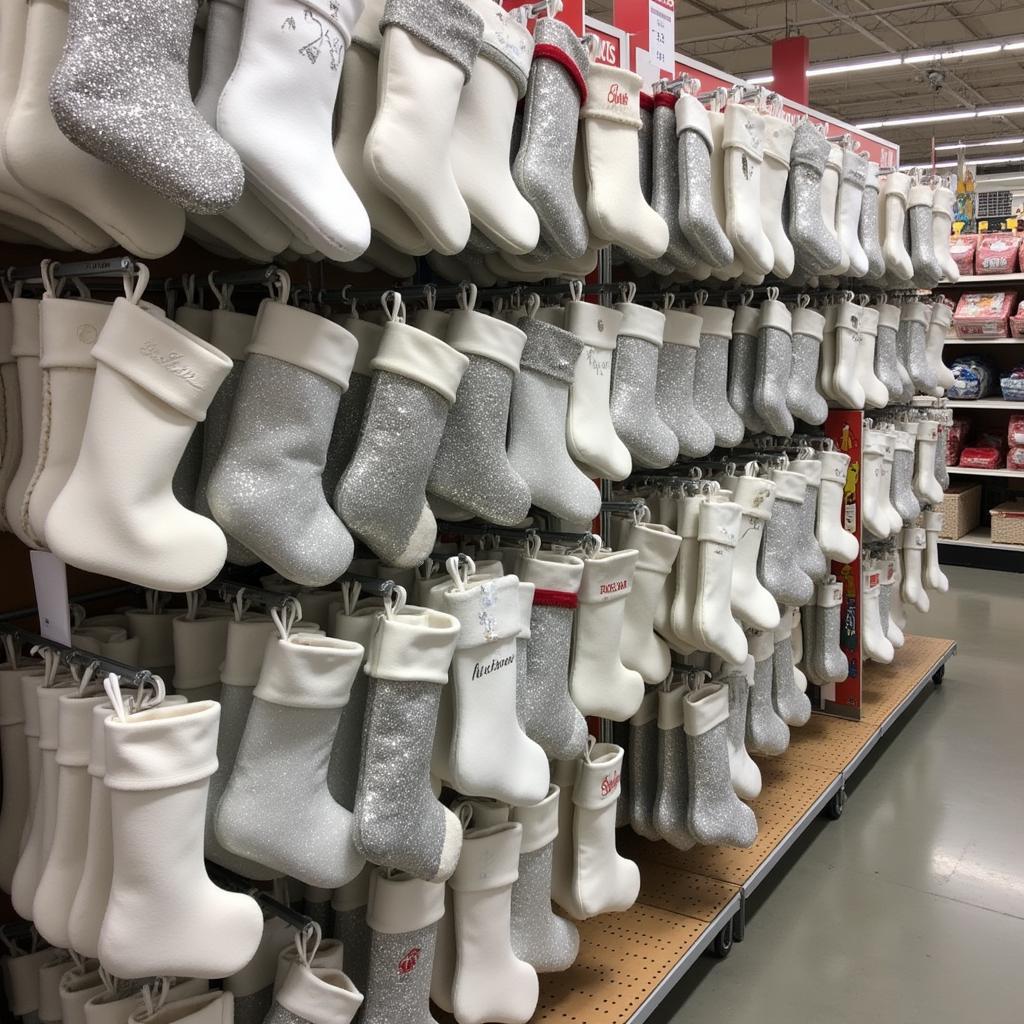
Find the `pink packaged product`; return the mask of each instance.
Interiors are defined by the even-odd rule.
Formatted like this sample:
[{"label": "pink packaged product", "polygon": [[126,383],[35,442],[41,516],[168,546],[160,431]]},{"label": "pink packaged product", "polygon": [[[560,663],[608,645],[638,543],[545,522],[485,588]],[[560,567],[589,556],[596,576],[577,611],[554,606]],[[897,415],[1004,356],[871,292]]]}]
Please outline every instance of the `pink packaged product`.
[{"label": "pink packaged product", "polygon": [[1013,233],[1006,233],[987,233],[979,237],[975,259],[975,274],[980,275],[990,275],[1016,273],[1018,266],[1018,257],[1021,238]]},{"label": "pink packaged product", "polygon": [[965,448],[961,455],[959,465],[963,468],[991,469],[1000,468],[1002,459],[1001,451],[993,447],[977,447]]},{"label": "pink packaged product", "polygon": [[1024,338],[1024,300],[1018,306],[1016,314],[1009,318],[1010,336],[1014,338]]},{"label": "pink packaged product", "polygon": [[1009,416],[1008,433],[1007,438],[1010,446],[1015,446],[1019,447],[1024,446],[1024,413],[1014,413]]},{"label": "pink packaged product", "polygon": [[951,238],[949,251],[962,276],[974,275],[974,265],[978,239],[978,234],[962,234]]},{"label": "pink packaged product", "polygon": [[947,435],[946,466],[958,466],[960,456],[967,443],[970,423],[966,418],[954,418]]},{"label": "pink packaged product", "polygon": [[961,296],[953,318],[953,324],[958,338],[968,339],[978,337],[1007,337],[1009,330],[1009,319],[1014,307],[1016,297],[1013,292],[968,292]]},{"label": "pink packaged product", "polygon": [[1010,448],[1007,456],[1006,469],[1024,472],[1024,446],[1016,446]]}]

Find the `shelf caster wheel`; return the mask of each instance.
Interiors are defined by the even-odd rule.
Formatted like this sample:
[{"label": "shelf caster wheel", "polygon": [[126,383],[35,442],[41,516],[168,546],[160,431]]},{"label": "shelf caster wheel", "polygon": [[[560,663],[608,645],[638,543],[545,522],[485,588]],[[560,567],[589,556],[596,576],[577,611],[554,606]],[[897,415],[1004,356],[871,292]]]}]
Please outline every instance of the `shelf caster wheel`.
[{"label": "shelf caster wheel", "polygon": [[838,790],[825,806],[824,812],[830,820],[837,820],[842,816],[845,806],[847,798],[845,787]]},{"label": "shelf caster wheel", "polygon": [[943,663],[935,672],[932,677],[932,681],[935,686],[939,686],[943,683],[946,666]]},{"label": "shelf caster wheel", "polygon": [[724,959],[728,957],[732,950],[733,946],[733,923],[730,919],[720,931],[713,942],[711,949],[713,955],[719,959]]}]

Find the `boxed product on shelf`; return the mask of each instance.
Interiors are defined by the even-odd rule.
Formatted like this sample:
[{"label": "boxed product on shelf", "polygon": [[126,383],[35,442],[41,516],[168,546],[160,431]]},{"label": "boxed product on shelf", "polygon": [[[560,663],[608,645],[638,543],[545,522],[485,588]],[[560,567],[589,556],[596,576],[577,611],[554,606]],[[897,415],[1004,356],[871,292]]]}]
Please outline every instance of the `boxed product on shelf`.
[{"label": "boxed product on shelf", "polygon": [[960,400],[976,400],[996,393],[999,379],[997,370],[992,360],[976,352],[957,357],[952,363],[950,369],[954,377],[954,383],[946,392],[950,398]]},{"label": "boxed product on shelf", "polygon": [[1010,232],[993,232],[979,236],[975,258],[975,274],[980,275],[998,275],[1017,272],[1020,241],[1020,237]]},{"label": "boxed product on shelf", "polygon": [[1009,331],[1009,320],[1016,298],[1014,292],[1002,291],[1000,292],[968,292],[961,296],[954,315],[953,324],[957,335],[960,339],[1006,337]]},{"label": "boxed product on shelf", "polygon": [[943,521],[940,537],[949,540],[954,540],[964,536],[980,525],[982,488],[979,484],[955,483],[945,492],[942,505]]},{"label": "boxed product on shelf", "polygon": [[964,417],[955,417],[947,434],[946,449],[946,466],[957,466],[960,456],[968,441],[970,429],[970,421]]},{"label": "boxed product on shelf", "polygon": [[1007,455],[1006,468],[1013,471],[1024,472],[1024,445],[1020,446],[1014,446],[1010,448]]},{"label": "boxed product on shelf", "polygon": [[1024,546],[1024,498],[1018,498],[1001,504],[991,509],[992,535],[992,540],[997,543],[1020,545]]},{"label": "boxed product on shelf", "polygon": [[1016,314],[1009,318],[1010,336],[1014,338],[1024,338],[1024,300],[1018,306]]},{"label": "boxed product on shelf", "polygon": [[962,234],[951,239],[950,243],[949,252],[956,264],[961,275],[969,276],[974,274],[974,262],[978,239],[978,234]]},{"label": "boxed product on shelf", "polygon": [[961,455],[959,464],[961,468],[984,469],[992,469],[1001,468],[1003,455],[999,449],[991,446],[974,446],[964,449]]},{"label": "boxed product on shelf", "polygon": [[1012,446],[1024,446],[1024,413],[1013,413],[1009,416],[1007,438],[1008,444]]},{"label": "boxed product on shelf", "polygon": [[1005,400],[1024,402],[1024,364],[1017,364],[1008,375],[1000,377],[1000,383],[1002,394]]}]

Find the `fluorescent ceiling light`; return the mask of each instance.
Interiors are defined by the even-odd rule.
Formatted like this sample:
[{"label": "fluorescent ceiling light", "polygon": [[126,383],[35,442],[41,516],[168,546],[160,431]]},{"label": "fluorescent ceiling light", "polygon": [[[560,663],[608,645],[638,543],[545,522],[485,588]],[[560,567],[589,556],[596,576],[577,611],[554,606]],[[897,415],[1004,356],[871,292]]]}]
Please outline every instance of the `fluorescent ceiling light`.
[{"label": "fluorescent ceiling light", "polygon": [[[977,159],[969,159],[965,162],[970,166],[982,166],[1002,164],[1024,163],[1024,155],[1006,156]],[[958,166],[959,160],[937,161],[934,165],[927,161],[901,165],[900,170],[907,171],[919,168],[950,168]]]},{"label": "fluorescent ceiling light", "polygon": [[1006,107],[990,109],[983,111],[978,111],[977,117],[993,117],[1014,114],[1024,113],[1024,105],[1016,105]]},{"label": "fluorescent ceiling light", "polygon": [[948,143],[936,145],[935,149],[941,151],[958,150],[969,148],[992,147],[996,146],[1024,144],[1024,136],[1017,137],[973,142]]},{"label": "fluorescent ceiling light", "polygon": [[744,80],[749,84],[755,85],[760,84],[770,84],[774,79],[773,73],[766,73],[753,76]]},{"label": "fluorescent ceiling light", "polygon": [[1018,41],[1020,42],[1009,43],[1004,45],[1004,50],[1009,51],[1013,51],[1017,50],[1024,49],[1024,41]]},{"label": "fluorescent ceiling light", "polygon": [[1024,105],[1017,105],[1008,107],[988,108],[971,111],[957,111],[917,115],[855,124],[854,128],[867,130],[882,127],[893,127],[961,120],[970,120],[978,118],[987,118],[1024,113]]},{"label": "fluorescent ceiling light", "polygon": [[839,65],[812,67],[807,72],[807,78],[836,75],[848,72],[869,70],[901,65],[902,61],[898,56],[893,58],[875,59]]},{"label": "fluorescent ceiling light", "polygon": [[944,52],[940,54],[940,59],[950,59],[971,56],[978,56],[998,52],[1003,49],[1003,44],[996,44],[994,45],[984,45],[975,47],[971,47]]},{"label": "fluorescent ceiling light", "polygon": [[909,55],[903,58],[903,64],[914,64],[928,62],[942,58],[940,53],[934,52],[931,53],[917,54]]}]

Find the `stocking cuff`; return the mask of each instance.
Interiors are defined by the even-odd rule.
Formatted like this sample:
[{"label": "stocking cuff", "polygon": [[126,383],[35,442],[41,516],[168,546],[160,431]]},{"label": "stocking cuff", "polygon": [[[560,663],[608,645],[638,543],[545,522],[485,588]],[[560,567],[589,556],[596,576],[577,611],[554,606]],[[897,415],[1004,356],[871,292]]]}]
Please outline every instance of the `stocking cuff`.
[{"label": "stocking cuff", "polygon": [[879,307],[879,326],[897,330],[899,326],[901,311],[901,307],[887,303]]},{"label": "stocking cuff", "polygon": [[798,459],[790,463],[790,469],[794,472],[798,473],[806,479],[808,487],[817,488],[820,484],[822,469],[821,463],[815,458],[808,459]]},{"label": "stocking cuff", "polygon": [[448,883],[454,892],[484,892],[510,886],[518,879],[519,871],[518,864],[521,847],[522,827],[520,823],[511,821],[480,829],[472,829],[465,833],[458,864]]},{"label": "stocking cuff", "polygon": [[611,743],[598,743],[593,746],[588,757],[577,762],[577,772],[573,795],[573,801],[576,806],[586,809],[597,810],[614,804],[618,799],[621,789],[621,771],[624,754],[623,748]]},{"label": "stocking cuff", "polygon": [[790,123],[782,119],[769,115],[764,115],[764,156],[788,169],[790,165],[792,148],[795,129]]},{"label": "stocking cuff", "polygon": [[554,841],[558,833],[558,811],[560,795],[559,787],[552,784],[545,799],[535,805],[511,808],[510,820],[518,823],[522,826],[521,855],[536,852]]},{"label": "stocking cuff", "polygon": [[726,106],[724,125],[723,148],[739,148],[758,164],[762,161],[764,152],[764,120],[754,109],[741,104],[731,103]]},{"label": "stocking cuff", "polygon": [[879,318],[878,308],[874,306],[862,306],[859,316],[860,322],[859,326],[862,332],[872,336],[876,336],[878,328]]},{"label": "stocking cuff", "polygon": [[944,511],[937,509],[934,509],[924,512],[924,527],[926,531],[938,531],[942,529],[944,518]]},{"label": "stocking cuff", "polygon": [[[514,576],[504,576],[498,579],[488,579],[469,586],[463,591],[453,586],[445,592],[446,610],[459,621],[460,628],[456,649],[474,648],[517,637],[520,631],[519,580]],[[504,666],[487,661],[473,673],[474,679]]]},{"label": "stocking cuff", "polygon": [[[41,301],[16,297],[10,302],[13,322],[12,354],[15,359],[23,357],[30,358],[38,358],[40,354],[40,336],[38,328]],[[125,302],[128,300],[118,299],[117,302]]]},{"label": "stocking cuff", "polygon": [[59,740],[59,702],[62,696],[67,692],[63,687],[41,687],[37,692],[37,702],[39,709],[39,749],[43,751],[51,751],[56,752]]},{"label": "stocking cuff", "polygon": [[447,342],[453,349],[467,356],[475,355],[498,363],[518,374],[520,366],[520,360],[527,336],[513,324],[475,311],[459,309],[451,314]]},{"label": "stocking cuff", "polygon": [[850,301],[844,301],[837,305],[837,312],[834,326],[836,330],[844,329],[853,331],[857,331],[860,326],[860,315],[863,308],[858,303]]},{"label": "stocking cuff", "polygon": [[792,314],[785,304],[777,300],[767,299],[761,305],[759,322],[761,329],[775,329],[783,331],[788,334],[792,332]]},{"label": "stocking cuff", "polygon": [[565,328],[586,345],[599,350],[615,350],[622,314],[615,308],[583,301],[570,301],[565,308]]},{"label": "stocking cuff", "polygon": [[679,97],[675,109],[677,135],[688,130],[697,132],[701,136],[709,151],[713,151],[713,142],[708,111],[694,95],[684,94]]},{"label": "stocking cuff", "polygon": [[484,24],[482,45],[480,55],[496,64],[514,80],[520,100],[525,96],[534,47],[534,41],[528,30],[493,0],[484,0],[476,5]]},{"label": "stocking cuff", "polygon": [[654,688],[645,693],[638,710],[628,721],[631,727],[641,727],[657,720],[658,712],[658,690]]},{"label": "stocking cuff", "polygon": [[808,122],[802,122],[795,127],[790,156],[791,164],[800,164],[810,167],[818,176],[823,173],[828,156],[830,147],[828,142],[814,126]]},{"label": "stocking cuff", "polygon": [[569,26],[555,18],[545,17],[537,21],[534,28],[534,61],[541,59],[549,59],[561,64],[571,78],[578,92],[581,105],[586,102],[588,94],[587,82],[591,67],[588,53],[584,45]]},{"label": "stocking cuff", "polygon": [[772,470],[771,480],[776,484],[776,500],[799,504],[802,504],[805,496],[807,483],[806,478],[797,473],[783,470]]},{"label": "stocking cuff", "polygon": [[642,124],[640,113],[640,93],[642,82],[641,76],[624,69],[601,64],[593,64],[589,74],[587,99],[580,113],[581,119],[594,118],[624,125],[639,130]]},{"label": "stocking cuff", "polygon": [[353,880],[334,890],[331,900],[332,909],[336,912],[347,912],[366,906],[368,901],[371,875],[374,869],[368,863]]},{"label": "stocking cuff", "polygon": [[602,604],[629,597],[640,552],[633,550],[624,550],[610,553],[602,553],[584,562],[584,568],[578,597],[581,604]]},{"label": "stocking cuff", "polygon": [[665,315],[659,310],[629,302],[617,303],[615,307],[623,316],[618,329],[618,336],[638,338],[648,342],[660,348],[663,343],[665,328]]},{"label": "stocking cuff", "polygon": [[933,205],[933,210],[937,212],[951,217],[954,209],[956,199],[954,193],[949,189],[944,186],[939,186],[934,190]]},{"label": "stocking cuff", "polygon": [[384,934],[401,934],[421,929],[438,922],[444,914],[445,883],[441,882],[428,882],[402,873],[390,878],[385,873],[386,869],[380,869],[371,876],[370,897],[367,912],[367,923],[372,931]]},{"label": "stocking cuff", "polygon": [[328,1020],[350,1021],[363,1002],[363,997],[348,978],[340,969],[309,967],[297,962],[291,967],[275,997],[280,1007],[304,1021],[313,1022]]},{"label": "stocking cuff", "polygon": [[822,451],[818,457],[821,467],[821,480],[835,482],[845,486],[850,459],[847,454],[837,451]]},{"label": "stocking cuff", "polygon": [[761,313],[764,305],[760,309],[747,305],[739,305],[734,311],[732,330],[733,335],[744,335],[756,337],[761,323]]},{"label": "stocking cuff", "polygon": [[667,574],[675,560],[682,538],[668,527],[653,523],[633,524],[627,536],[627,547],[638,552],[636,570],[648,570],[662,574]]},{"label": "stocking cuff", "polygon": [[756,664],[764,661],[772,657],[774,652],[774,635],[773,631],[752,630],[747,633],[748,651]]},{"label": "stocking cuff", "polygon": [[535,598],[536,588],[533,583],[520,581],[518,588],[518,598],[520,622],[519,639],[527,640],[531,639],[531,630],[532,610]]},{"label": "stocking cuff", "polygon": [[228,623],[225,655],[220,675],[221,681],[225,685],[254,688],[259,680],[260,669],[271,637],[276,635],[276,628],[270,618],[252,616]]},{"label": "stocking cuff", "polygon": [[234,361],[244,360],[246,351],[252,340],[257,317],[229,310],[219,310],[211,311],[210,343]]},{"label": "stocking cuff", "polygon": [[867,181],[868,167],[867,157],[863,154],[856,153],[851,150],[845,150],[843,158],[843,164],[842,179],[844,183],[850,184],[862,191]]},{"label": "stocking cuff", "polygon": [[877,193],[879,185],[879,164],[873,161],[868,161],[865,179],[865,188],[873,188]]},{"label": "stocking cuff", "polygon": [[742,509],[737,503],[730,501],[707,501],[701,509],[698,533],[698,541],[702,543],[713,543],[734,548],[738,540]]},{"label": "stocking cuff", "polygon": [[728,688],[720,684],[708,684],[686,694],[684,701],[684,728],[687,735],[694,736],[705,734],[713,728],[727,721],[729,716]]},{"label": "stocking cuff", "polygon": [[836,171],[837,175],[841,177],[843,165],[844,150],[837,144],[830,144],[828,155],[826,159],[826,167],[830,167]]},{"label": "stocking cuff", "polygon": [[202,421],[218,388],[232,368],[232,361],[208,343],[190,334],[170,320],[155,318],[124,298],[118,298],[114,303],[102,332],[93,349],[94,358],[192,420]]},{"label": "stocking cuff", "polygon": [[518,569],[520,580],[535,584],[536,589],[534,605],[554,603],[542,597],[545,592],[553,591],[572,596],[575,601],[580,588],[584,567],[583,560],[573,555],[566,555],[544,552],[538,557],[531,557],[525,554],[521,557]]},{"label": "stocking cuff", "polygon": [[570,385],[574,379],[576,363],[584,345],[575,335],[564,329],[532,318],[523,317],[517,326],[527,335],[520,361],[521,369],[530,369]]},{"label": "stocking cuff", "polygon": [[901,322],[905,321],[916,322],[927,325],[929,321],[929,312],[928,308],[924,303],[917,301],[913,301],[903,305],[901,311]]},{"label": "stocking cuff", "polygon": [[338,323],[356,339],[358,346],[352,368],[352,372],[370,376],[372,372],[371,365],[372,360],[377,355],[384,330],[382,326],[355,315],[349,315],[340,318]]},{"label": "stocking cuff", "polygon": [[900,196],[905,204],[909,195],[911,184],[911,178],[904,172],[897,171],[888,175],[885,180],[883,187],[883,193],[887,198],[892,195],[896,195]]},{"label": "stocking cuff", "polygon": [[395,321],[388,324],[377,355],[372,362],[372,368],[377,371],[387,371],[417,382],[436,391],[451,405],[455,402],[457,388],[469,362],[468,358],[433,336],[410,325]]},{"label": "stocking cuff", "polygon": [[[894,451],[900,451],[908,453],[913,453],[915,449],[916,435],[912,434],[908,431],[901,429],[896,431],[894,449]],[[831,455],[836,453],[827,453]]]},{"label": "stocking cuff", "polygon": [[249,348],[249,355],[265,355],[314,373],[334,383],[343,390],[347,389],[359,342],[346,330],[331,320],[308,311],[267,298],[261,304],[252,341]]},{"label": "stocking cuff", "polygon": [[313,709],[343,708],[347,705],[353,681],[363,659],[364,649],[361,645],[348,641],[315,634],[299,633],[268,645],[254,697],[279,706]]},{"label": "stocking cuff", "polygon": [[42,688],[43,678],[42,672],[29,669],[20,675],[20,685],[22,694],[23,730],[26,737],[38,739],[40,734],[40,721],[38,692]]},{"label": "stocking cuff", "polygon": [[702,325],[701,317],[679,310],[667,310],[665,314],[665,329],[664,340],[665,344],[679,345],[695,349],[699,348]]},{"label": "stocking cuff", "polygon": [[931,310],[930,325],[933,327],[937,326],[945,329],[951,325],[953,318],[953,309],[940,300],[932,305]]},{"label": "stocking cuff", "polygon": [[111,307],[105,304],[74,299],[62,299],[45,295],[39,307],[40,331],[40,347],[39,356],[41,369],[70,368],[94,370],[96,365],[93,355],[93,347],[106,321]]},{"label": "stocking cuff", "polygon": [[769,519],[774,505],[775,485],[772,481],[764,478],[743,476],[739,478],[734,490],[734,501],[741,506],[743,514],[764,521]]},{"label": "stocking cuff", "polygon": [[408,613],[380,617],[367,653],[365,671],[368,676],[379,679],[408,682],[424,682],[442,685],[448,681],[448,673],[458,637],[459,623],[455,617],[439,611],[407,608]]},{"label": "stocking cuff", "polygon": [[816,594],[816,603],[818,607],[828,608],[837,606],[841,604],[843,587],[842,583],[834,581],[821,584],[817,587]]},{"label": "stocking cuff", "polygon": [[400,28],[437,52],[460,68],[466,81],[470,79],[473,67],[481,46],[484,24],[480,16],[460,0],[387,0],[380,23],[382,34],[389,26]]},{"label": "stocking cuff", "polygon": [[91,752],[93,709],[98,705],[105,704],[107,700],[106,695],[90,698],[80,698],[77,694],[61,696],[59,703],[58,745],[56,755],[56,763],[63,766],[83,768],[88,766]]},{"label": "stocking cuff", "polygon": [[690,312],[694,315],[700,316],[702,320],[701,334],[727,338],[731,338],[734,314],[732,310],[725,307],[700,305],[692,306]]},{"label": "stocking cuff", "polygon": [[933,203],[933,191],[930,186],[918,184],[911,187],[909,191],[908,206],[910,208],[921,206],[931,207]]},{"label": "stocking cuff", "polygon": [[825,323],[825,318],[815,310],[803,307],[797,307],[792,312],[792,335],[800,335],[811,338],[820,343],[823,338]]},{"label": "stocking cuff", "polygon": [[917,431],[917,441],[934,441],[937,439],[939,426],[937,422],[932,420],[923,420],[918,422]]}]

